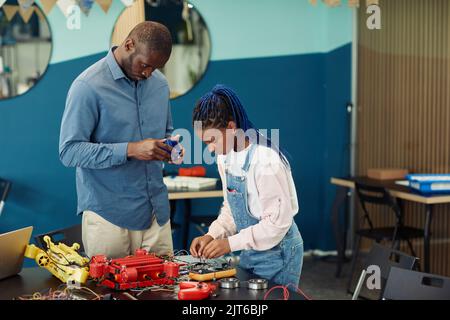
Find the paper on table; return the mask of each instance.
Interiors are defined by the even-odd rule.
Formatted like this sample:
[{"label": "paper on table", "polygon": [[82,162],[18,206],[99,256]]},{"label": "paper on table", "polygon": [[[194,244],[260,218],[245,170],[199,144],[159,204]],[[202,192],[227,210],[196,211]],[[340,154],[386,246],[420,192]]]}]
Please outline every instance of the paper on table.
[{"label": "paper on table", "polygon": [[396,183],[396,184],[405,186],[409,186],[409,181],[407,180],[399,180],[394,182]]}]

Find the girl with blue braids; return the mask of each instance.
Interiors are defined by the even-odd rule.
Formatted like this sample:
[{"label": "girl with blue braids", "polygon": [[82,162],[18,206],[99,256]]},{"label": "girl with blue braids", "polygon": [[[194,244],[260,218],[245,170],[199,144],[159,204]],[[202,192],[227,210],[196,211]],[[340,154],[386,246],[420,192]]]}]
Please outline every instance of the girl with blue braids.
[{"label": "girl with blue braids", "polygon": [[217,154],[218,169],[222,182],[224,194],[224,201],[219,216],[210,226],[207,234],[193,240],[190,249],[191,255],[208,259],[215,258],[234,251],[241,251],[239,266],[258,276],[283,285],[293,284],[298,286],[303,260],[303,240],[294,219],[299,209],[296,191],[287,157],[287,153],[260,132],[249,119],[245,110],[235,92],[227,86],[217,85],[197,101],[193,114],[195,134],[207,145],[209,151]]}]

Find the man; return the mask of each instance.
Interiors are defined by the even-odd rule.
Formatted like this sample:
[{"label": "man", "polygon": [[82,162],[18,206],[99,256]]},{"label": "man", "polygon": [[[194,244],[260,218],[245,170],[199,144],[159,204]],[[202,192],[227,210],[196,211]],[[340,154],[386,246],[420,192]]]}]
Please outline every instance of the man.
[{"label": "man", "polygon": [[61,126],[59,152],[62,163],[68,167],[76,167],[76,178],[78,202],[78,214],[83,214],[82,225],[82,234],[85,251],[88,256],[104,254],[111,258],[127,256],[141,247],[158,254],[170,254],[173,250],[170,222],[168,194],[162,178],[163,161],[169,161],[171,148],[164,143],[164,139],[170,136],[173,130],[169,101],[169,88],[166,79],[158,69],[163,67],[170,57],[172,44],[169,30],[161,24],[147,21],[137,25],[119,47],[113,47],[105,57],[88,68],[75,79],[69,90]]}]

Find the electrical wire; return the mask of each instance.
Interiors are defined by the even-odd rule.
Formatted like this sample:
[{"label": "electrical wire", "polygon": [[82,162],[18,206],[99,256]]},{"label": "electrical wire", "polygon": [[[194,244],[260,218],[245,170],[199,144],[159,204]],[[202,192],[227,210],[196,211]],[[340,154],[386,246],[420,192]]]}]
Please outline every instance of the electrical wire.
[{"label": "electrical wire", "polygon": [[266,301],[271,292],[277,289],[282,289],[283,291],[283,298],[277,300],[288,300],[289,298],[289,289],[288,291],[287,286],[278,285],[271,288],[266,292],[263,299]]},{"label": "electrical wire", "polygon": [[301,294],[306,300],[313,300],[303,292],[299,287],[292,283],[289,283],[286,287],[288,288],[290,286],[294,287],[297,293]]},{"label": "electrical wire", "polygon": [[[86,298],[86,300],[101,300],[104,296],[98,294],[89,288],[87,287],[83,287],[71,288],[64,284],[59,286],[56,290],[49,289],[34,293],[29,295],[23,295],[18,297],[18,300],[80,300],[80,297],[75,293],[80,292],[88,293],[93,298]],[[85,299],[82,296],[81,299]]]},{"label": "electrical wire", "polygon": [[137,292],[136,296],[140,296],[143,293],[148,291],[153,292],[165,291],[166,292],[174,292],[175,290],[175,286],[173,285],[156,285],[148,287],[139,289],[130,289],[131,292]]},{"label": "electrical wire", "polygon": [[300,294],[307,300],[313,300],[303,292],[299,287],[292,283],[289,283],[289,284],[285,286],[281,285],[275,286],[268,290],[264,296],[264,300],[268,300],[267,299],[271,292],[277,289],[282,289],[283,291],[283,298],[278,300],[288,300],[289,298],[289,286],[290,286],[294,287],[295,291]]},{"label": "electrical wire", "polygon": [[186,250],[182,249],[180,250],[174,251],[174,256],[178,256],[182,254],[183,253],[185,253],[185,255],[190,255],[190,253]]}]

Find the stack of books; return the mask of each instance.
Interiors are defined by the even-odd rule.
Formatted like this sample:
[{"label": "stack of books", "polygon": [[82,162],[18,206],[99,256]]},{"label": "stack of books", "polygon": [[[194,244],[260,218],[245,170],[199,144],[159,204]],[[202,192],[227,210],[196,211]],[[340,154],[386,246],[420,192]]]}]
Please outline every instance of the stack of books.
[{"label": "stack of books", "polygon": [[416,190],[424,194],[450,194],[450,174],[410,174],[405,177],[408,179],[409,185],[412,189]]}]

